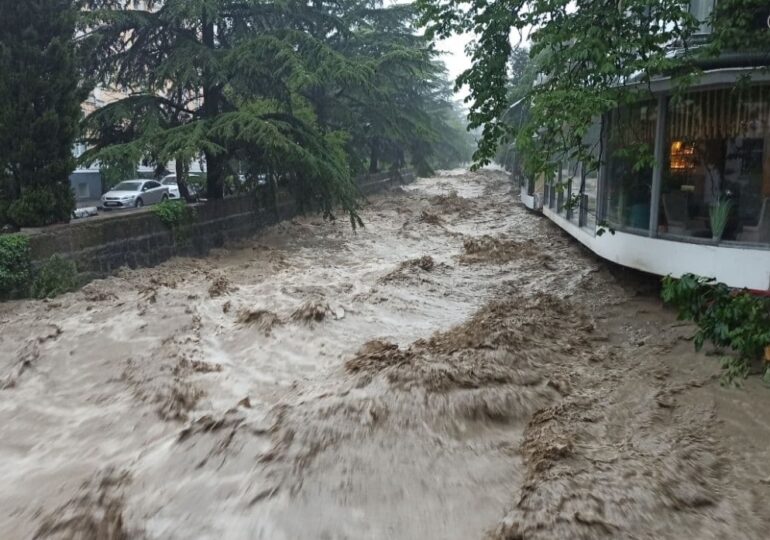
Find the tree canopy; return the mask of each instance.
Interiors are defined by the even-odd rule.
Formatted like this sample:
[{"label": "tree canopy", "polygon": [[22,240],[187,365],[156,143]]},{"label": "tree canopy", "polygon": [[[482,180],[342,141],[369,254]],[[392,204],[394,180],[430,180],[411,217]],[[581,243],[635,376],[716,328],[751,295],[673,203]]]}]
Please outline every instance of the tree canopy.
[{"label": "tree canopy", "polygon": [[[647,84],[656,76],[669,75],[682,87],[696,79],[704,60],[730,50],[767,52],[770,48],[770,33],[757,27],[755,17],[767,4],[762,0],[720,0],[708,21],[699,21],[690,13],[690,2],[683,0],[639,0],[574,2],[570,0],[417,0],[430,35],[445,37],[455,33],[472,32],[478,36],[472,46],[473,64],[456,82],[470,86],[470,126],[483,128],[483,136],[475,155],[476,164],[484,164],[494,157],[499,143],[506,138],[516,138],[516,145],[526,156],[527,168],[530,173],[552,174],[558,162],[568,159],[592,162],[596,158],[582,141],[596,118],[603,113],[650,94]],[[536,74],[514,95],[510,89],[522,80],[511,81],[511,57],[525,38],[530,40],[529,56]],[[526,98],[528,109],[526,121],[514,125],[506,121],[506,112],[515,99]],[[699,32],[704,23],[714,29],[706,44],[699,42]],[[632,88],[627,84],[632,81],[639,83]]]},{"label": "tree canopy", "polygon": [[332,216],[335,205],[341,205],[355,223],[360,223],[354,175],[364,169],[377,171],[383,161],[398,167],[410,161],[424,170],[452,156],[462,159],[461,129],[451,102],[443,70],[429,41],[414,30],[415,15],[412,6],[383,7],[370,1],[269,2],[260,0],[150,0],[141,4],[130,0],[82,0],[84,33],[81,43],[90,80],[124,91],[126,96],[90,115],[84,126],[91,149],[83,159],[111,163],[142,160],[160,163],[172,160],[187,162],[203,155],[207,169],[207,197],[222,198],[225,179],[230,174],[264,175],[285,180],[302,205],[320,207],[326,216]]},{"label": "tree canopy", "polygon": [[35,0],[27,2],[4,1],[0,2],[0,226],[8,219],[20,226],[39,226],[68,220],[75,205],[68,178],[76,166],[71,150],[77,137],[81,102],[86,96],[80,84],[73,42],[77,14],[69,0]]}]

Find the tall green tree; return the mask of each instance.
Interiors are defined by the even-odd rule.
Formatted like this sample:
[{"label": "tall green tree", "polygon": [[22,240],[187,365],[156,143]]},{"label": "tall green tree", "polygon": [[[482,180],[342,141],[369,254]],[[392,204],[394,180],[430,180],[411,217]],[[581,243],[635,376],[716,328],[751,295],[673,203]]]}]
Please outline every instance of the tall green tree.
[{"label": "tall green tree", "polygon": [[81,113],[80,105],[86,95],[82,90],[75,54],[74,37],[77,14],[71,0],[32,0],[24,1],[0,0],[0,181],[1,197],[5,199],[6,217],[20,226],[39,226],[69,220],[75,204],[68,179],[76,164],[72,152],[78,133],[78,124]]},{"label": "tall green tree", "polygon": [[427,37],[417,29],[417,13],[413,4],[401,4],[384,7],[368,2],[357,2],[350,5],[343,16],[347,26],[353,29],[346,38],[335,44],[336,50],[357,62],[367,62],[374,74],[370,85],[342,89],[338,92],[321,92],[326,99],[321,109],[334,111],[337,117],[344,119],[355,145],[350,149],[358,166],[366,164],[369,172],[376,172],[386,167],[410,165],[421,174],[428,174],[434,166],[448,166],[469,160],[472,139],[465,129],[465,124],[452,100],[452,89],[435,47]]},{"label": "tall green tree", "polygon": [[141,6],[129,0],[83,0],[83,50],[89,51],[90,76],[103,84],[124,90],[127,96],[89,116],[85,124],[92,148],[84,158],[113,164],[142,160],[183,163],[203,155],[207,166],[208,198],[222,197],[226,177],[235,173],[281,179],[303,207],[320,206],[327,215],[340,203],[357,224],[357,190],[352,176],[366,166],[374,172],[385,162],[392,166],[427,164],[437,151],[463,153],[451,136],[461,131],[448,98],[448,86],[431,44],[414,30],[415,12],[412,6],[383,7],[370,0],[299,1],[269,2],[261,0],[149,0]]},{"label": "tall green tree", "polygon": [[222,198],[225,178],[234,172],[234,162],[255,163],[287,182],[303,204],[320,206],[328,217],[339,203],[357,224],[357,193],[345,151],[346,133],[320,126],[315,110],[304,95],[308,89],[325,82],[342,86],[364,84],[370,75],[367,67],[350,62],[314,35],[326,36],[343,30],[337,17],[321,3],[293,1],[275,3],[251,0],[148,0],[140,9],[131,0],[85,0],[83,49],[90,51],[89,66],[93,79],[126,92],[126,97],[97,111],[85,122],[92,148],[84,159],[114,162],[151,157],[154,161],[187,160],[204,155],[207,168],[207,196],[213,199]]}]

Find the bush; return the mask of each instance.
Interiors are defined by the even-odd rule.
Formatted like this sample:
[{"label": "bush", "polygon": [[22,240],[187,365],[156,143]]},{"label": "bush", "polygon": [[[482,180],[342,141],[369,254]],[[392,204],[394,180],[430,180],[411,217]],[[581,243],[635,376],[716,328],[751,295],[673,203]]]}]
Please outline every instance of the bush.
[{"label": "bush", "polygon": [[37,299],[50,298],[75,290],[78,285],[77,269],[75,263],[59,255],[53,255],[39,270],[32,283],[30,290],[30,294]]},{"label": "bush", "polygon": [[0,235],[0,297],[5,298],[24,294],[32,274],[29,245],[28,239],[21,235],[15,234],[13,235]]},{"label": "bush", "polygon": [[12,202],[8,209],[8,216],[18,227],[40,227],[62,222],[69,222],[75,206],[73,195],[68,185],[59,185],[46,188],[35,187],[24,191],[20,198]]},{"label": "bush", "polygon": [[184,201],[178,200],[166,200],[154,206],[153,211],[165,225],[172,229],[176,227],[187,225],[191,225],[194,220],[195,214],[194,209],[188,206]]},{"label": "bush", "polygon": [[186,243],[189,239],[192,226],[195,221],[196,212],[194,208],[189,206],[183,200],[166,200],[153,207],[153,211],[167,227],[172,230],[176,241],[182,243]]},{"label": "bush", "polygon": [[[680,319],[694,321],[699,327],[694,339],[696,350],[700,350],[706,341],[710,341],[716,346],[729,348],[736,356],[723,362],[725,373],[724,382],[730,382],[739,377],[746,377],[750,370],[751,364],[761,359],[770,343],[770,298],[757,297],[745,291],[734,291],[727,286],[712,279],[686,274],[679,280],[669,277],[663,279],[662,297],[665,302],[674,305],[678,310]],[[766,366],[765,380],[770,382],[770,366]]]}]

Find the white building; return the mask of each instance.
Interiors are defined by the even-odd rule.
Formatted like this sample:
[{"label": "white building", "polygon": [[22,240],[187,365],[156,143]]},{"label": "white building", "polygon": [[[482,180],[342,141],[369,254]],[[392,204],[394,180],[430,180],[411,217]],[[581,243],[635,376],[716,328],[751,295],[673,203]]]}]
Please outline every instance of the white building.
[{"label": "white building", "polygon": [[[598,255],[617,264],[656,274],[678,276],[689,273],[712,277],[731,286],[770,292],[770,69],[770,58],[765,54],[734,53],[703,64],[704,74],[682,99],[672,99],[671,81],[663,77],[652,82],[653,99],[605,114],[593,135],[597,140],[603,134],[601,148],[606,149],[598,170],[584,170],[581,163],[564,163],[553,184],[530,180],[522,188],[521,199],[528,207],[538,210]],[[654,166],[640,170],[633,167],[631,161],[619,151],[626,147],[641,144],[654,148]],[[713,0],[692,2],[692,12],[705,17],[713,7]],[[770,21],[770,6],[760,22]],[[750,85],[736,85],[748,76]]]}]

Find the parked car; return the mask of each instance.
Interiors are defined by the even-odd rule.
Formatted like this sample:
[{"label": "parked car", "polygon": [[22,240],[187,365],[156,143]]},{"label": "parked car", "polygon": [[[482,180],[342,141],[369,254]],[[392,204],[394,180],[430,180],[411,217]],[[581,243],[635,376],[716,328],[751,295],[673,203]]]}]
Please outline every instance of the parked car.
[{"label": "parked car", "polygon": [[[161,184],[169,188],[169,198],[174,199],[180,198],[180,193],[177,180],[177,176],[174,174],[169,174],[162,179]],[[195,184],[189,180],[195,181],[200,179],[199,175],[191,174],[188,179],[187,187],[191,196],[196,197],[198,193]]]},{"label": "parked car", "polygon": [[101,203],[103,208],[109,209],[135,207],[138,208],[147,205],[155,204],[163,201],[169,199],[169,188],[153,180],[146,180],[139,179],[124,181],[118,184],[113,188],[102,196]]}]

